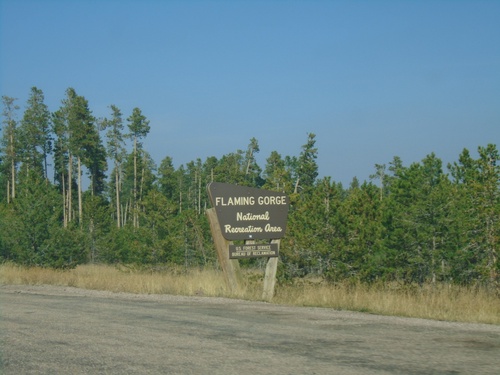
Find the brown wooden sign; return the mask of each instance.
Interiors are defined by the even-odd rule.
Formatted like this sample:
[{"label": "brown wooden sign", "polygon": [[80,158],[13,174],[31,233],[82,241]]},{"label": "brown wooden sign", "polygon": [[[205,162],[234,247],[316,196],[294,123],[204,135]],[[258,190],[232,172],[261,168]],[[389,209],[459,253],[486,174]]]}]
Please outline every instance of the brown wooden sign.
[{"label": "brown wooden sign", "polygon": [[212,182],[207,187],[211,202],[216,211],[222,236],[228,240],[278,239],[283,237],[285,233],[289,204],[288,198],[285,194],[267,190],[247,187],[231,184]]}]

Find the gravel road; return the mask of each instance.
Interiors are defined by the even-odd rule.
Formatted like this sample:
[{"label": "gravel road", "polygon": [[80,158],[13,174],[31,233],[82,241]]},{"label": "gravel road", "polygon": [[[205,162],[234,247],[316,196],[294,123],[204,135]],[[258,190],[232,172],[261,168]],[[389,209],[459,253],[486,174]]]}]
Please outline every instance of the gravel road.
[{"label": "gravel road", "polygon": [[302,308],[219,298],[140,295],[91,291],[65,287],[41,286],[0,286],[0,374],[17,374],[298,374],[500,374],[500,326],[456,323],[389,317],[319,308]]}]

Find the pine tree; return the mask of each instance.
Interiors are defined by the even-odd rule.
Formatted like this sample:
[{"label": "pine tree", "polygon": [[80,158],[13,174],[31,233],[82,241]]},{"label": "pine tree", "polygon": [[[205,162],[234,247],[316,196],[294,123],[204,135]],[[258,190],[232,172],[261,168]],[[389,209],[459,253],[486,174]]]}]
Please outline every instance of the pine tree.
[{"label": "pine tree", "polygon": [[316,161],[318,150],[315,146],[315,142],[316,142],[314,133],[308,133],[308,138],[307,143],[302,146],[302,150],[297,161],[297,175],[296,186],[293,192],[298,192],[299,187],[303,189],[308,189],[313,187],[315,182],[318,175],[318,166]]},{"label": "pine tree", "polygon": [[114,105],[111,105],[112,117],[104,120],[103,125],[104,129],[107,129],[107,148],[108,154],[114,162],[114,173],[115,179],[114,183],[116,216],[117,227],[119,228],[123,225],[123,221],[121,211],[121,202],[120,198],[122,177],[123,174],[122,167],[123,160],[125,153],[123,134],[123,125],[122,114],[119,108]]},{"label": "pine tree", "polygon": [[242,150],[238,150],[234,152],[224,155],[220,158],[216,167],[214,168],[213,173],[215,181],[220,182],[243,185],[245,184],[245,172],[246,166],[244,158],[244,153]]},{"label": "pine tree", "polygon": [[142,144],[141,140],[146,137],[150,130],[149,121],[142,113],[140,109],[136,107],[133,110],[131,116],[127,119],[129,131],[128,137],[133,140],[134,173],[133,198],[132,207],[133,205],[133,223],[134,227],[139,227],[138,216],[138,181],[137,162],[139,154],[142,150]]},{"label": "pine tree", "polygon": [[3,110],[2,114],[4,118],[2,122],[4,124],[3,128],[2,149],[4,156],[3,162],[9,172],[8,175],[6,191],[7,199],[8,203],[16,197],[16,176],[18,160],[17,151],[18,140],[17,137],[17,111],[20,107],[15,104],[16,98],[12,98],[7,96],[2,96]]},{"label": "pine tree", "polygon": [[291,185],[292,187],[291,177],[289,172],[286,168],[285,162],[277,151],[272,151],[270,155],[266,160],[266,165],[264,171],[264,177],[265,181],[264,188],[272,190],[291,193]]},{"label": "pine tree", "polygon": [[158,180],[160,192],[169,200],[173,200],[177,199],[178,194],[179,190],[178,175],[173,164],[173,161],[171,157],[167,156],[161,162],[160,166],[158,170]]},{"label": "pine tree", "polygon": [[257,139],[252,137],[247,149],[244,162],[246,166],[245,169],[245,176],[250,186],[255,187],[261,187],[264,181],[261,177],[262,170],[257,163],[256,159],[256,155],[260,150]]},{"label": "pine tree", "polygon": [[48,157],[52,151],[51,122],[51,116],[49,111],[44,102],[44,95],[42,90],[32,86],[30,96],[27,103],[27,108],[24,113],[19,130],[20,146],[20,151],[21,157],[27,169],[35,170],[47,180]]},{"label": "pine tree", "polygon": [[479,158],[474,160],[467,149],[464,149],[459,158],[459,162],[448,166],[454,179],[454,209],[455,215],[458,219],[454,227],[455,236],[458,240],[456,246],[458,250],[454,270],[456,279],[470,283],[471,279],[493,285],[499,281],[499,274],[498,253],[500,233],[500,193],[499,184],[500,178],[499,153],[495,145],[490,144],[485,147],[478,147]]},{"label": "pine tree", "polygon": [[369,176],[371,180],[375,179],[379,179],[380,199],[381,201],[383,199],[386,182],[387,178],[386,177],[386,165],[384,164],[375,164],[376,173],[373,174]]},{"label": "pine tree", "polygon": [[69,164],[70,160],[69,145],[68,108],[65,104],[67,100],[63,100],[62,105],[59,110],[53,113],[52,119],[53,127],[53,132],[56,137],[54,147],[54,182],[59,185],[59,190],[62,196],[63,208],[63,225],[65,229],[72,220],[72,211],[71,207],[72,197],[72,188],[76,183],[72,174],[72,169]]}]

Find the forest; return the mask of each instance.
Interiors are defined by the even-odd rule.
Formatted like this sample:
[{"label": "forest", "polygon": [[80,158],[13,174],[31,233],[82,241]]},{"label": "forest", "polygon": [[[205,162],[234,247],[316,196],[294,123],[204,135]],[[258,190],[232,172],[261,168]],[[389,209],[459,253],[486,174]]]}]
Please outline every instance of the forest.
[{"label": "forest", "polygon": [[[139,107],[124,115],[116,105],[110,105],[108,118],[94,118],[86,98],[71,88],[67,89],[58,109],[52,113],[45,103],[43,90],[33,87],[22,111],[15,98],[3,96],[0,154],[0,262],[55,268],[72,268],[84,263],[123,264],[158,270],[173,265],[189,268],[217,267],[217,259],[205,210],[210,207],[205,185],[214,181],[267,189],[286,193],[290,200],[287,232],[281,242],[278,275],[278,282],[286,282],[299,277],[318,276],[331,283],[349,281],[369,283],[392,282],[419,284],[439,282],[498,288],[500,280],[498,256],[500,237],[500,156],[496,144],[479,145],[473,154],[464,148],[456,161],[445,166],[433,152],[419,161],[406,166],[397,155],[385,164],[376,164],[368,182],[354,179],[347,187],[329,177],[318,178],[316,135],[310,132],[297,155],[281,155],[275,151],[271,152],[264,166],[258,166],[256,156],[259,152],[258,139],[251,138],[247,147],[222,156],[197,159],[176,168],[171,157],[165,156],[158,166],[143,145],[152,125]],[[263,267],[263,258],[240,260],[243,267]]]}]

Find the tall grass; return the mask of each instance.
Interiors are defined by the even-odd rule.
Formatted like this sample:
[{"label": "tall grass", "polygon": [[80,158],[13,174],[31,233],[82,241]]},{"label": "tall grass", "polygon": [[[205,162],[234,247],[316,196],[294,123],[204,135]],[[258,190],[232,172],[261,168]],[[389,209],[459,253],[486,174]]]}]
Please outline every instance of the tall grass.
[{"label": "tall grass", "polygon": [[421,287],[390,284],[367,285],[359,283],[354,285],[347,283],[336,285],[312,285],[307,283],[299,286],[279,288],[274,302],[287,304],[293,301],[293,305],[326,307],[343,310],[360,311],[383,315],[410,317],[439,320],[496,324],[500,324],[500,299],[495,292],[479,288],[470,288],[447,284],[425,285]]},{"label": "tall grass", "polygon": [[[333,285],[325,283],[300,280],[293,284],[277,286],[273,303],[297,306],[313,306],[397,316],[414,317],[438,320],[500,324],[500,299],[497,292],[478,288],[469,288],[446,284],[428,285],[421,287],[386,284],[371,285],[346,283]],[[174,267],[161,270],[149,270],[101,265],[84,265],[72,270],[55,270],[43,268],[26,268],[10,264],[2,264],[0,268],[0,284],[48,285],[69,286],[86,289],[147,294],[168,294],[194,296],[206,296],[239,298],[249,300],[261,300],[263,274],[258,270],[245,271],[243,284],[237,293],[230,293],[226,287],[222,273],[218,270],[208,269],[201,270],[197,269],[186,270]]]}]

